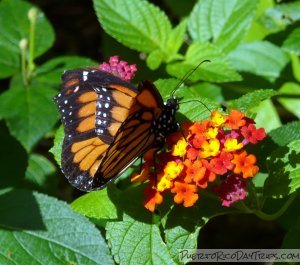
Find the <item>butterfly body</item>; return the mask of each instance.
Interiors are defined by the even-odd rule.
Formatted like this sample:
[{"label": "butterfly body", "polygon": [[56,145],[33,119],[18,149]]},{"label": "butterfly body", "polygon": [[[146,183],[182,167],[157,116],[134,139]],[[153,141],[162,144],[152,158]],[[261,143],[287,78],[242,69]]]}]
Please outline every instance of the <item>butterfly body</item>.
[{"label": "butterfly body", "polygon": [[175,119],[175,114],[178,108],[178,102],[176,98],[169,99],[165,104],[156,88],[150,81],[144,81],[137,87],[124,80],[106,72],[93,68],[82,69],[67,71],[62,76],[63,85],[60,93],[54,98],[58,107],[64,127],[65,135],[62,153],[62,170],[66,177],[72,185],[81,190],[86,191],[101,189],[121,174],[139,157],[152,148],[161,148],[165,142],[167,135],[177,130],[178,126]]}]

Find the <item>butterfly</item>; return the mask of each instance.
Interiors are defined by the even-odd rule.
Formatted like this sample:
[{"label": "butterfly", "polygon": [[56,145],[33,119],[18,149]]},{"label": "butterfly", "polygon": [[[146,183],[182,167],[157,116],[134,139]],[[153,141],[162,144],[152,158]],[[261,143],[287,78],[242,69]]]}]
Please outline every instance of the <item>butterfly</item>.
[{"label": "butterfly", "polygon": [[101,189],[120,175],[140,157],[146,152],[153,148],[159,149],[163,147],[166,138],[169,134],[178,130],[179,126],[175,118],[175,114],[179,107],[178,98],[172,97],[164,102],[158,90],[151,81],[142,81],[137,87],[118,77],[93,67],[82,69],[68,70],[62,76],[62,88],[60,92],[54,99],[60,113],[65,135],[63,143],[61,165],[62,171],[70,183],[75,187],[84,191],[89,191]]}]

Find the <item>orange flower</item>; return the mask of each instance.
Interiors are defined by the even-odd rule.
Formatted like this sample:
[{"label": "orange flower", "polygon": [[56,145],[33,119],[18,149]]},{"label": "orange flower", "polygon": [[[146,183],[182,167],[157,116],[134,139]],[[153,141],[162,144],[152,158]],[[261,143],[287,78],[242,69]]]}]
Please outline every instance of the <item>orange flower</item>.
[{"label": "orange flower", "polygon": [[198,160],[192,163],[191,161],[187,160],[186,159],[185,164],[187,168],[186,172],[186,176],[184,179],[185,182],[190,183],[193,181],[196,182],[196,183],[201,181],[205,174],[206,168],[202,166],[202,165],[201,161]]},{"label": "orange flower", "polygon": [[231,129],[238,129],[246,124],[246,120],[244,120],[245,114],[237,110],[230,110],[230,115],[225,115],[225,116],[227,120],[225,124],[225,126]]},{"label": "orange flower", "polygon": [[210,126],[210,122],[207,120],[205,120],[200,123],[196,122],[191,126],[190,125],[189,131],[190,129],[191,134],[201,135],[205,133],[209,127]]},{"label": "orange flower", "polygon": [[160,192],[154,189],[150,188],[145,188],[144,191],[145,196],[146,194],[146,198],[144,202],[145,209],[146,207],[149,211],[154,212],[155,208],[155,206],[161,204],[163,201],[163,197],[160,193]]},{"label": "orange flower", "polygon": [[187,151],[186,158],[192,161],[196,159],[198,155],[199,151],[196,149],[192,147],[189,147]]},{"label": "orange flower", "polygon": [[256,157],[253,155],[248,155],[247,157],[247,152],[245,151],[240,152],[242,153],[236,154],[235,153],[234,158],[231,162],[236,165],[233,172],[237,174],[241,173],[243,174],[243,178],[247,178],[252,177],[258,172],[259,168],[255,165],[256,161]]},{"label": "orange flower", "polygon": [[191,143],[194,148],[201,148],[201,147],[204,141],[205,143],[206,139],[203,135],[197,135],[199,134],[195,135],[196,136],[192,138]]},{"label": "orange flower", "polygon": [[198,190],[196,185],[189,184],[176,181],[175,180],[174,187],[171,191],[172,193],[176,193],[176,195],[174,197],[174,202],[178,204],[183,203],[184,207],[188,207],[193,206],[198,199],[198,197],[197,190]]}]

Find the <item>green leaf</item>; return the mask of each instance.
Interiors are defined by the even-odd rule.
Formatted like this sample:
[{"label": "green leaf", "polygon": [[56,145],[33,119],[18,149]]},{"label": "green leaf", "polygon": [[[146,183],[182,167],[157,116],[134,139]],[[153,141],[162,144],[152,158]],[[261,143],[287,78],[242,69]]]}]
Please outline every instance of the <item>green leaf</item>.
[{"label": "green leaf", "polygon": [[277,94],[277,92],[271,89],[265,89],[263,90],[258,90],[248,93],[237,99],[233,100],[228,103],[228,109],[236,109],[246,113],[246,115],[253,115],[257,113],[257,111],[255,110],[262,101],[271,97]]},{"label": "green leaf", "polygon": [[172,30],[169,36],[169,38],[166,45],[167,45],[168,52],[170,55],[170,60],[174,59],[178,59],[178,56],[179,56],[180,59],[180,55],[177,55],[176,57],[176,55],[183,43],[186,35],[187,21],[188,20],[184,19],[173,29]]},{"label": "green leaf", "polygon": [[172,75],[180,79],[187,73],[193,69],[197,66],[202,62],[206,60],[210,60],[210,62],[206,62],[200,65],[199,68],[187,79],[194,81],[202,80],[212,82],[222,82],[237,81],[241,80],[241,77],[227,61],[224,55],[217,47],[213,45],[208,43],[204,43],[196,42],[189,47],[184,60],[180,62],[169,64],[167,66],[167,72]]},{"label": "green leaf", "polygon": [[258,3],[255,16],[252,22],[252,24],[246,35],[243,40],[243,42],[249,42],[253,41],[262,40],[269,34],[269,30],[262,24],[260,20],[262,15],[264,14],[267,9],[274,6],[274,1],[272,0],[259,0]]},{"label": "green leaf", "polygon": [[278,113],[276,109],[276,108],[271,100],[263,100],[255,110],[256,115],[255,119],[256,125],[256,127],[263,127],[267,133],[272,130],[277,128],[281,126],[281,121]]},{"label": "green leaf", "polygon": [[[0,6],[0,33],[1,45],[5,46],[15,54],[21,54],[19,46],[19,42],[24,38],[29,40],[29,35],[30,23],[28,17],[28,11],[34,6],[26,2],[18,0],[2,0]],[[35,29],[35,40],[34,44],[35,48],[34,53],[34,57],[38,57],[46,51],[51,47],[54,41],[54,32],[50,24],[43,13],[39,9],[38,12]]]},{"label": "green leaf", "polygon": [[300,82],[300,61],[299,56],[290,53],[289,55],[290,55],[292,70],[293,75],[295,79],[299,84]]},{"label": "green leaf", "polygon": [[31,154],[29,158],[29,163],[25,174],[26,178],[25,179],[31,183],[39,187],[46,188],[47,188],[49,180],[49,176],[54,174],[56,172],[56,168],[48,159],[41,155],[37,154]]},{"label": "green leaf", "polygon": [[300,28],[296,28],[298,29],[293,30],[285,40],[282,46],[283,49],[287,51],[295,54],[300,55]]},{"label": "green leaf", "polygon": [[99,221],[103,222],[110,220],[117,219],[118,215],[117,214],[117,209],[116,207],[110,199],[107,193],[107,189],[103,189],[103,190],[92,192],[84,195],[75,200],[71,205],[71,206],[74,211],[86,216],[90,218],[96,219]]},{"label": "green leaf", "polygon": [[157,7],[144,0],[133,0],[129,1],[123,0],[93,0],[97,15],[103,29],[110,35],[124,45],[135,50],[148,53],[157,49],[164,51],[171,31],[171,24],[164,12],[163,12]]},{"label": "green leaf", "polygon": [[20,60],[18,54],[11,51],[6,47],[0,43],[0,70],[1,68],[0,74],[0,78],[3,78],[11,76],[13,74],[19,70]]},{"label": "green leaf", "polygon": [[5,125],[4,122],[0,122],[0,144],[1,148],[0,157],[0,166],[1,170],[0,179],[0,189],[8,187],[12,187],[18,184],[24,178],[25,172],[27,165],[27,154],[25,150],[17,140],[9,134],[8,130]]},{"label": "green leaf", "polygon": [[258,42],[253,42],[242,44],[235,50],[228,55],[228,59],[237,70],[252,73],[265,78],[272,81],[279,77],[281,71],[285,67],[289,60],[286,54],[279,48],[273,44],[269,42],[265,41],[256,41]]},{"label": "green leaf", "polygon": [[235,49],[242,40],[249,28],[253,19],[255,12],[257,1],[251,0],[238,1],[234,0],[221,1],[215,0],[202,0],[196,4],[190,16],[188,29],[194,41],[199,41],[206,42],[210,41],[220,48],[225,52]]},{"label": "green leaf", "polygon": [[290,143],[286,146],[280,148],[273,152],[269,158],[267,164],[269,171],[269,176],[266,181],[264,193],[266,196],[271,197],[279,198],[287,196],[296,191],[300,186],[300,140],[297,140]]},{"label": "green leaf", "polygon": [[[285,95],[287,96],[285,97],[279,97],[278,100],[286,109],[292,113],[298,118],[300,118],[300,107],[299,109],[300,103],[300,98],[299,100],[300,92],[300,85],[296,83],[288,82],[287,82],[278,90],[280,94]],[[291,95],[291,97],[288,96]]]},{"label": "green leaf", "polygon": [[[170,97],[173,90],[176,88],[180,81],[177,79],[173,78],[170,78],[166,79],[159,79],[154,82],[155,85],[159,91],[163,99],[163,101],[167,101]],[[185,87],[181,87],[180,89],[187,89],[187,87],[183,86]],[[177,92],[175,94],[177,97],[178,89]]]},{"label": "green leaf", "polygon": [[24,87],[20,81],[14,83],[10,89],[0,95],[0,117],[4,118],[6,121],[11,134],[19,140],[28,152],[29,152],[36,143],[51,129],[58,119],[58,113],[53,102],[53,96],[57,93],[55,90],[45,87],[39,87],[33,83],[31,87]]},{"label": "green leaf", "polygon": [[[175,206],[172,209],[165,218],[166,220],[164,233],[167,246],[170,253],[173,259],[177,264],[181,264],[183,262],[179,260],[180,250],[184,249],[197,250],[197,245],[199,232],[200,230],[206,222],[201,218],[201,214],[199,214],[199,210],[196,205],[192,208],[187,208]],[[199,220],[203,221],[201,226],[199,223]]]},{"label": "green leaf", "polygon": [[61,83],[61,76],[65,70],[68,70],[76,68],[82,68],[90,66],[97,66],[98,63],[88,58],[76,56],[60,56],[62,57],[57,57],[48,61],[42,65],[38,67],[35,73],[36,73],[36,78],[39,82],[44,83],[55,85],[57,85]]},{"label": "green leaf", "polygon": [[224,102],[224,98],[222,93],[222,89],[220,86],[210,83],[204,82],[202,83],[196,84],[189,87],[190,90],[194,93],[198,95],[199,97],[204,98],[217,102]]},{"label": "green leaf", "polygon": [[0,220],[0,263],[3,264],[63,264],[113,264],[108,248],[99,231],[85,217],[73,212],[67,204],[56,199],[35,192],[15,190],[0,196],[0,208],[1,213]]},{"label": "green leaf", "polygon": [[295,22],[296,21],[300,20],[300,1],[293,1],[295,2],[280,4],[281,5],[276,5],[272,8],[267,9],[265,13],[261,18],[261,22],[269,31],[273,33],[284,30],[287,26]]},{"label": "green leaf", "polygon": [[295,140],[300,140],[300,121],[293,121],[295,122],[291,122],[269,132],[268,136],[269,135],[275,143],[281,146],[284,146]]},{"label": "green leaf", "polygon": [[59,166],[61,165],[61,158],[62,148],[64,137],[64,130],[63,126],[60,126],[57,130],[55,134],[54,143],[53,147],[48,151],[51,152],[53,154],[56,161]]},{"label": "green leaf", "polygon": [[124,214],[124,220],[120,222],[109,222],[106,227],[107,232],[106,236],[110,246],[116,262],[119,264],[154,264],[152,265],[161,264],[175,264],[170,255],[166,246],[161,237],[159,228],[156,224],[141,222],[130,217]]},{"label": "green leaf", "polygon": [[155,50],[149,54],[146,60],[147,66],[152,70],[154,70],[158,68],[162,62],[163,60],[163,56],[162,52],[158,49]]}]

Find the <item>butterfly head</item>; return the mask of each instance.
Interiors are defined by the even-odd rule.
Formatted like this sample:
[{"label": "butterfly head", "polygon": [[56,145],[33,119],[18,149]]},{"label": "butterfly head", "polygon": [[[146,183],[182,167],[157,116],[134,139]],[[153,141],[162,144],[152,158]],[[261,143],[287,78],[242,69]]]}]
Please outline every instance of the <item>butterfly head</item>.
[{"label": "butterfly head", "polygon": [[174,109],[172,110],[177,111],[179,108],[179,102],[178,98],[174,97],[172,97],[168,99],[165,105],[168,106],[171,110]]}]

